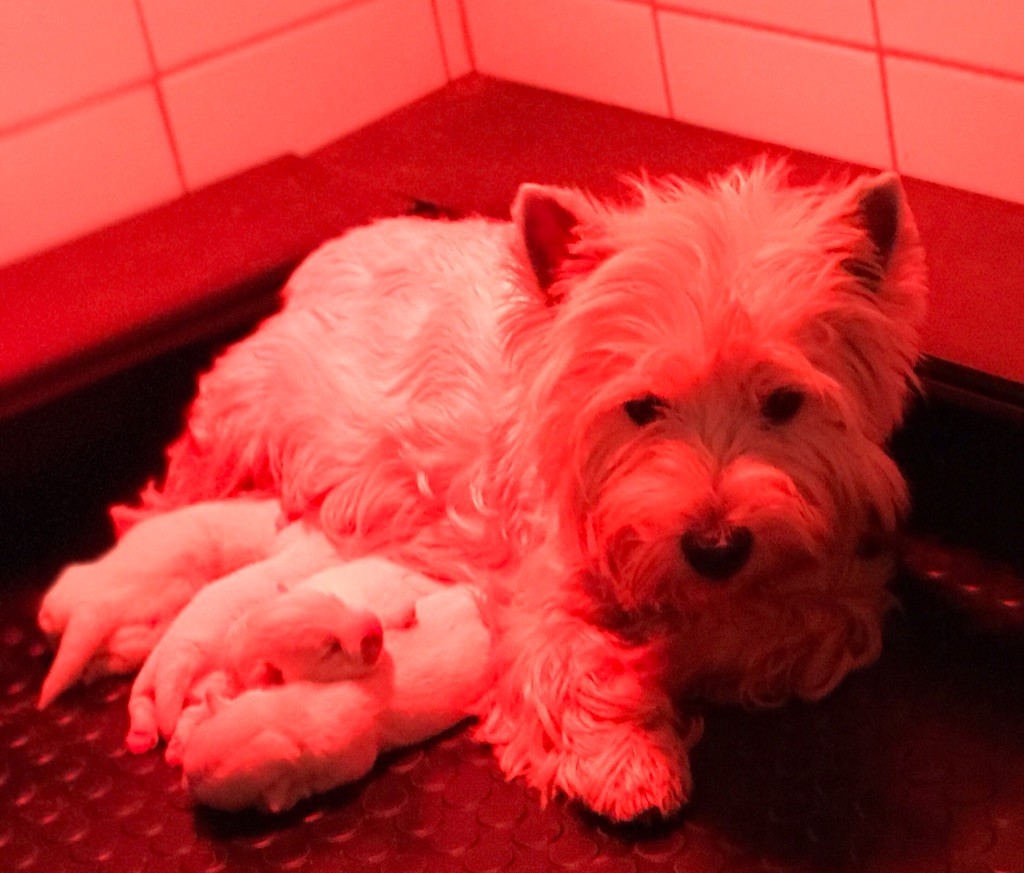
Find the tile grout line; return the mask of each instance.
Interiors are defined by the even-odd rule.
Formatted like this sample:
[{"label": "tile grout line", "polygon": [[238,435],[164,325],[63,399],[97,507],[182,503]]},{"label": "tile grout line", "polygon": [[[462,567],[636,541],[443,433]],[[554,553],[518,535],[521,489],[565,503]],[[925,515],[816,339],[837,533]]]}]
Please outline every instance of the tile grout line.
[{"label": "tile grout line", "polygon": [[953,59],[948,59],[890,47],[884,50],[888,57],[902,60],[906,60],[938,67],[960,73],[965,73],[1024,85],[1024,72],[1019,73],[985,67]]},{"label": "tile grout line", "polygon": [[752,21],[728,15],[712,13],[701,10],[695,10],[674,2],[661,2],[654,0],[655,5],[664,13],[680,15],[685,17],[754,30],[776,35],[785,36],[846,49],[869,50],[871,46],[863,43],[826,35],[813,33],[779,25]]},{"label": "tile grout line", "polygon": [[880,24],[877,6],[877,0],[869,0],[875,43],[875,48],[880,78],[881,95],[889,145],[891,166],[894,171],[900,172],[894,126],[884,48],[882,44]]},{"label": "tile grout line", "polygon": [[444,71],[446,81],[452,82],[451,64],[450,66],[440,15],[438,8],[438,0],[430,0],[431,8]]},{"label": "tile grout line", "polygon": [[478,72],[477,61],[470,36],[470,32],[464,0],[456,0],[458,5],[459,15],[463,36],[464,42],[472,72]]},{"label": "tile grout line", "polygon": [[[159,80],[215,60],[228,56],[237,51],[245,49],[359,6],[369,4],[372,0],[341,0],[328,9],[289,23],[271,31],[261,33],[237,42],[227,44],[214,51],[207,52],[157,72],[155,57],[150,41],[148,32],[143,21],[144,40],[154,74],[150,76],[140,77],[71,101],[56,108],[35,114],[8,125],[0,125],[0,136],[14,135],[37,126],[56,121],[62,116],[83,110],[125,94],[143,85],[150,84],[155,86]],[[461,1],[459,5],[466,45],[472,67],[476,69]],[[133,4],[142,20],[140,0],[133,0]],[[163,110],[162,95],[157,86],[157,96]]]},{"label": "tile grout line", "polygon": [[0,136],[13,136],[34,128],[55,122],[66,116],[71,115],[125,95],[143,86],[152,84],[154,80],[152,76],[146,76],[127,81],[113,87],[73,100],[58,107],[31,116],[6,126],[0,126]]},{"label": "tile grout line", "polygon": [[152,85],[163,124],[177,175],[181,186],[182,194],[187,193],[189,189],[187,184],[182,160],[161,86],[161,75],[158,68],[151,36],[142,10],[140,0],[133,0],[133,5],[135,9],[142,32],[143,38],[153,75],[149,81]]},{"label": "tile grout line", "polygon": [[244,50],[327,19],[360,6],[369,4],[372,0],[341,0],[320,11],[286,23],[267,31],[263,31],[223,45],[167,67],[161,74],[166,77],[203,64],[220,59],[235,52]]},{"label": "tile grout line", "polygon": [[[41,125],[59,120],[62,116],[83,110],[125,94],[144,84],[154,84],[161,112],[167,112],[157,80],[216,59],[328,17],[349,8],[361,5],[370,0],[342,0],[326,10],[265,33],[220,48],[169,68],[152,77],[135,79],[105,90],[71,101],[56,108],[32,115],[8,125],[0,125],[0,136],[11,136]],[[876,31],[875,46],[867,48],[863,45],[769,25],[689,10],[674,2],[667,3],[656,0],[634,0],[638,5],[642,3],[662,12],[711,21],[860,51],[871,50],[880,55],[883,51],[886,57],[930,65],[945,70],[988,78],[1015,84],[1024,84],[1024,74],[980,66],[961,61],[894,48],[881,49],[875,0],[870,1]],[[471,70],[477,71],[477,63],[470,38],[467,17],[463,0],[454,0],[457,4]],[[887,85],[883,59],[879,57],[882,70],[887,116],[889,111]],[[148,31],[143,24],[146,46],[155,69]],[[139,0],[133,1],[142,21]],[[660,40],[660,25],[657,29]]]},{"label": "tile grout line", "polygon": [[656,0],[652,0],[651,9],[655,40],[666,103],[669,118],[676,119],[673,100],[667,68],[667,62],[665,53],[658,7]]},{"label": "tile grout line", "polygon": [[[652,0],[661,13],[680,15],[684,17],[728,25],[835,47],[862,51],[877,51],[881,43],[880,32],[875,11],[876,0],[871,0],[874,29],[873,44],[867,44],[773,24],[753,21],[731,16],[690,9],[672,0]],[[928,64],[962,73],[968,73],[1017,83],[1024,84],[1024,71],[1019,72],[1009,71],[937,55],[885,46],[884,51],[888,57],[908,60]]]}]

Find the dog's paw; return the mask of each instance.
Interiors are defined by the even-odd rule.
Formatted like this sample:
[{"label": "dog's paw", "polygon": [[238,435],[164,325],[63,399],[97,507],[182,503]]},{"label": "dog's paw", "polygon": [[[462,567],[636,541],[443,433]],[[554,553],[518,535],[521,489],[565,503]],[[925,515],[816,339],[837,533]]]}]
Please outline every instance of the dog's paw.
[{"label": "dog's paw", "polygon": [[627,719],[612,720],[589,717],[566,724],[564,718],[557,727],[549,718],[535,719],[530,709],[505,709],[491,696],[486,699],[484,715],[476,737],[492,745],[499,765],[508,778],[522,777],[547,800],[559,794],[583,804],[593,812],[616,823],[657,820],[673,816],[689,800],[692,788],[688,751],[700,736],[702,725],[699,719],[680,721],[667,717],[647,726]]},{"label": "dog's paw", "polygon": [[559,762],[556,778],[557,787],[598,814],[618,823],[655,820],[668,817],[678,812],[689,799],[692,787],[687,750],[670,724],[650,732],[627,724],[613,727],[603,727],[594,738],[595,743],[586,743],[591,752],[585,755],[567,752]]}]

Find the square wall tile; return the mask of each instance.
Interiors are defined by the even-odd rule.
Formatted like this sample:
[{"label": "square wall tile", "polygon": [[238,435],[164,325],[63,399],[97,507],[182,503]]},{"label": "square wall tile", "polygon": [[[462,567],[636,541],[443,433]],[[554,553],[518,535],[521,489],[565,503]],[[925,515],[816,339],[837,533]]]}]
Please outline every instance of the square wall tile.
[{"label": "square wall tile", "polygon": [[889,167],[891,160],[878,61],[876,53],[668,12],[659,14],[674,113],[678,119],[706,127],[791,147],[874,167]]},{"label": "square wall tile", "polygon": [[140,82],[153,74],[139,18],[132,0],[6,0],[0,4],[0,131],[19,125],[89,97]]},{"label": "square wall tile", "polygon": [[1024,5],[1018,0],[944,0],[928,3],[911,0],[876,0],[882,43],[884,47],[1024,76]]},{"label": "square wall tile", "polygon": [[950,68],[926,62],[889,58],[886,62],[890,101],[899,170],[910,175],[1024,204],[1024,161],[1021,156],[1021,145],[1024,141],[1024,83]]},{"label": "square wall tile", "polygon": [[454,80],[472,71],[473,67],[464,22],[464,13],[461,0],[435,0],[435,5],[438,23],[439,33],[444,51],[449,77]]},{"label": "square wall tile", "polygon": [[269,34],[300,21],[351,4],[351,0],[233,0],[139,0],[159,70],[168,70],[257,37]]},{"label": "square wall tile", "polygon": [[6,263],[96,229],[175,198],[183,193],[153,87],[144,86],[0,139],[0,189],[3,193],[3,207],[0,211],[0,263]]},{"label": "square wall tile", "polygon": [[333,15],[163,78],[161,85],[189,189],[201,186],[284,153],[307,153],[445,84],[445,74],[430,0],[374,0],[347,8]]},{"label": "square wall tile", "polygon": [[660,7],[733,19],[737,21],[770,26],[805,34],[825,37],[872,47],[875,42],[870,0],[757,0],[661,0]]},{"label": "square wall tile", "polygon": [[490,75],[658,115],[668,114],[651,6],[619,0],[529,0],[464,0],[477,70]]}]

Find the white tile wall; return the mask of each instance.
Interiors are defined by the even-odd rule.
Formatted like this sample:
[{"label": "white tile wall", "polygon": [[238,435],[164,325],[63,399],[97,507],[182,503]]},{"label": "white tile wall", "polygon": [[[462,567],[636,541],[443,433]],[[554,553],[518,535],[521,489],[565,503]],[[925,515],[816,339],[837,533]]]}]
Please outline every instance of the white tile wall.
[{"label": "white tile wall", "polygon": [[0,263],[11,261],[172,199],[183,193],[152,85],[146,85],[0,139]]},{"label": "white tile wall", "polygon": [[664,116],[668,109],[655,32],[653,10],[648,5],[607,0],[464,0],[473,52],[478,71],[493,75]]},{"label": "white tile wall", "polygon": [[354,0],[139,0],[159,70],[167,70],[238,45],[350,4]]},{"label": "white tile wall", "polygon": [[[478,70],[514,80],[657,113],[667,105],[679,119],[879,167],[890,167],[934,181],[1024,202],[1013,160],[1018,151],[1019,88],[1024,86],[1024,4],[1019,0],[945,0],[929,3],[912,0],[464,0],[470,23],[470,48]],[[934,69],[920,74],[896,61],[929,60]],[[967,90],[977,97],[962,108],[959,125],[953,107]],[[649,11],[657,17],[653,38],[645,17]],[[893,70],[892,96],[884,70]],[[972,134],[960,134],[969,119]],[[658,72],[666,94],[659,93]]]},{"label": "white tile wall", "polygon": [[161,82],[172,131],[177,144],[188,188],[195,188],[287,152],[305,153],[443,85],[445,74],[430,0],[376,0],[347,7],[335,14],[165,77]]},{"label": "white tile wall", "polygon": [[[0,262],[94,227],[148,204],[289,150],[306,151],[473,69],[656,114],[666,115],[869,164],[1024,202],[1019,142],[1024,141],[1024,5],[1018,0],[681,0],[3,0],[0,4],[0,178],[4,182],[0,237]],[[25,173],[37,154],[55,162],[53,172]]]},{"label": "white tile wall", "polygon": [[661,30],[674,115],[680,120],[877,167],[887,167],[891,159],[878,60],[873,52],[675,13],[661,15]]},{"label": "white tile wall", "polygon": [[151,68],[138,15],[131,0],[4,0],[0,6],[0,133],[77,102],[145,79],[151,75]]},{"label": "white tile wall", "polygon": [[0,265],[109,223],[193,188],[286,151],[311,149],[415,98],[472,69],[472,53],[465,37],[461,0],[0,0]]},{"label": "white tile wall", "polygon": [[886,61],[898,162],[902,171],[908,174],[1024,203],[1024,81],[995,78],[928,62],[891,58]]},{"label": "white tile wall", "polygon": [[886,48],[914,53],[946,62],[956,62],[1024,77],[1024,3],[1018,0],[938,0],[929,3],[917,0],[876,0],[882,41]]},{"label": "white tile wall", "polygon": [[864,0],[666,0],[659,5],[664,8],[733,20],[753,25],[763,25],[809,35],[813,35],[870,47],[874,47],[874,31],[870,4]]}]

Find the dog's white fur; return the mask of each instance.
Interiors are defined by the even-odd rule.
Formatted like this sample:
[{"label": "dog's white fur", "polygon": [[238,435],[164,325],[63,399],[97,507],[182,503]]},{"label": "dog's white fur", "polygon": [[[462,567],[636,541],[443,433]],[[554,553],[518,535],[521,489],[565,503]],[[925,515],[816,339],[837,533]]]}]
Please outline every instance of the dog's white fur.
[{"label": "dog's white fur", "polygon": [[[353,231],[313,253],[287,284],[284,310],[224,354],[201,382],[185,435],[171,448],[166,481],[144,493],[142,510],[121,510],[121,520],[240,493],[276,496],[289,516],[316,519],[343,558],[376,553],[439,578],[479,584],[502,606],[498,680],[486,700],[481,728],[507,773],[522,775],[547,794],[558,789],[615,819],[675,810],[691,791],[686,751],[701,733],[699,720],[686,712],[686,695],[770,705],[792,694],[815,700],[877,654],[893,558],[888,544],[907,503],[904,482],[883,446],[901,417],[913,371],[925,301],[923,256],[899,183],[892,175],[794,190],[779,167],[760,164],[705,184],[636,182],[626,205],[599,203],[573,191],[524,185],[513,208],[513,222],[394,219]],[[724,536],[740,527],[753,535],[749,560],[717,583],[696,571],[679,544],[688,532]],[[48,692],[59,691],[89,659],[109,649],[111,635],[73,658]],[[42,622],[56,634],[65,627],[44,606]],[[773,411],[772,400],[788,396],[798,407]]]}]

